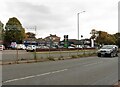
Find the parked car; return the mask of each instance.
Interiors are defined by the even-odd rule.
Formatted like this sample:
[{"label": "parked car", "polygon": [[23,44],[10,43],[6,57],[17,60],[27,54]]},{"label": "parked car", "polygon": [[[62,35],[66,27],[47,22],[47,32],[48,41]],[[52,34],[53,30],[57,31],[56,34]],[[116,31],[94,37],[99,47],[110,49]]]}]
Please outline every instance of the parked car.
[{"label": "parked car", "polygon": [[34,45],[28,45],[26,49],[27,53],[29,51],[35,51],[36,50],[36,46]]},{"label": "parked car", "polygon": [[76,48],[83,48],[83,46],[81,45],[76,45],[75,49]]},{"label": "parked car", "polygon": [[37,49],[49,49],[49,47],[47,46],[36,46]]},{"label": "parked car", "polygon": [[72,46],[67,47],[73,49],[71,48],[76,48]]},{"label": "parked car", "polygon": [[118,56],[118,46],[114,45],[104,45],[103,47],[99,49],[97,53],[98,57],[104,56],[108,56],[113,57]]},{"label": "parked car", "polygon": [[64,48],[64,46],[58,46],[58,48]]},{"label": "parked car", "polygon": [[10,48],[12,49],[16,49],[17,47],[17,43],[15,42],[11,42]]},{"label": "parked car", "polygon": [[26,48],[27,47],[23,44],[17,44],[17,49],[21,50],[25,50]]},{"label": "parked car", "polygon": [[5,50],[5,46],[4,45],[0,45],[0,50],[2,50],[0,51]]}]

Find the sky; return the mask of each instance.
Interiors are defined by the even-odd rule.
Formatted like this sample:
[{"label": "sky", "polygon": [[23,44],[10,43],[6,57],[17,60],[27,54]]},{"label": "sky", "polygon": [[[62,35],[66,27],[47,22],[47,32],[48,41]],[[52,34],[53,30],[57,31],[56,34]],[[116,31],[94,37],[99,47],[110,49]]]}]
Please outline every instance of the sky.
[{"label": "sky", "polygon": [[[62,40],[64,35],[69,35],[69,39],[78,39],[78,29],[77,25],[78,21],[77,14],[80,13],[79,16],[79,35],[83,35],[83,38],[90,38],[90,31],[93,29],[104,31],[105,31],[111,34],[114,34],[118,32],[118,4],[119,0],[0,0],[0,21],[5,25],[9,19],[9,18],[16,17],[21,23],[24,28],[25,28],[26,32],[32,32],[37,34],[37,38],[44,38],[50,35],[51,34],[56,35],[62,38],[60,39]],[[81,14],[82,11],[86,11],[82,13]],[[35,28],[36,28],[36,32],[35,32]]]}]

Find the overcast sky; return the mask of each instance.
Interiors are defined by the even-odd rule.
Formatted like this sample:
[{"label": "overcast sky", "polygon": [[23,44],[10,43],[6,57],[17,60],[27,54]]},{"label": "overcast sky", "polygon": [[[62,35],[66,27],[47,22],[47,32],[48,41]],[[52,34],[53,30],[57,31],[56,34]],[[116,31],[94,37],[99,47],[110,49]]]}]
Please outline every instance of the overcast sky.
[{"label": "overcast sky", "polygon": [[6,24],[9,18],[13,17],[17,17],[22,24],[23,27],[26,28],[26,31],[30,31],[34,33],[34,26],[36,26],[37,32],[37,37],[41,37],[43,38],[49,35],[50,34],[55,34],[63,39],[64,34],[65,35],[69,35],[69,38],[73,39],[77,39],[78,38],[77,27],[77,13],[84,11],[87,11],[85,12],[80,14],[79,17],[80,35],[83,35],[83,38],[89,38],[90,36],[90,31],[93,29],[105,31],[111,34],[118,32],[118,4],[119,0],[0,0],[0,21],[5,24]]}]

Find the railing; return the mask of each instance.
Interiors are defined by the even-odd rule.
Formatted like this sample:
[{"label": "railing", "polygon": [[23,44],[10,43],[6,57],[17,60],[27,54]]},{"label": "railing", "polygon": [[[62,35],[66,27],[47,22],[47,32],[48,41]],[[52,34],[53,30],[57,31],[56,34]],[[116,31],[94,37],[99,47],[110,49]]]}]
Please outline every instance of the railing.
[{"label": "railing", "polygon": [[[49,50],[48,52],[49,48],[48,50],[46,49],[40,49],[38,50],[37,51],[35,55],[35,52],[27,52],[24,50],[18,50],[18,54],[16,54],[16,50],[7,50],[3,51],[1,55],[2,55],[1,65],[2,64],[9,64],[24,63],[34,62],[43,61],[54,60],[54,61],[56,60],[60,60],[74,58],[78,58],[88,56],[94,55],[92,54],[96,55],[96,49],[89,49],[79,50],[79,53],[77,49],[50,49],[50,52]],[[36,55],[36,61],[34,58]]]}]

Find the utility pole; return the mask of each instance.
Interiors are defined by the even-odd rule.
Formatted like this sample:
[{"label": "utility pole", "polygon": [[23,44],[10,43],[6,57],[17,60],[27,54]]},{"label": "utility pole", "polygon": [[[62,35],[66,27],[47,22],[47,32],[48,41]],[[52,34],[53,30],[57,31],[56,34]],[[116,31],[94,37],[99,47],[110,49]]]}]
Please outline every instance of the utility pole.
[{"label": "utility pole", "polygon": [[80,43],[79,38],[79,14],[84,13],[82,12],[86,12],[84,11],[77,13],[77,23],[78,35],[78,49],[77,56],[79,52],[79,47]]}]

